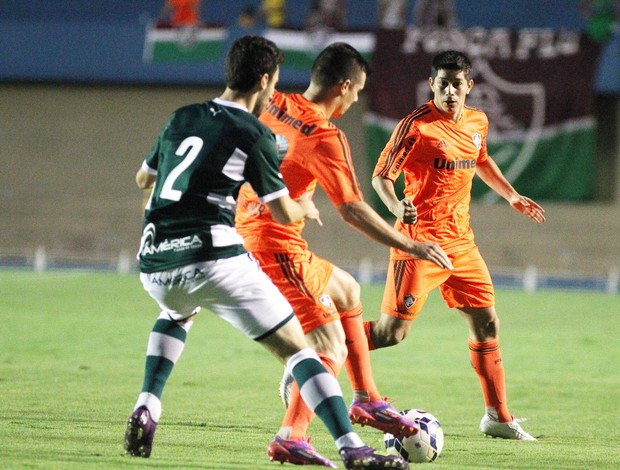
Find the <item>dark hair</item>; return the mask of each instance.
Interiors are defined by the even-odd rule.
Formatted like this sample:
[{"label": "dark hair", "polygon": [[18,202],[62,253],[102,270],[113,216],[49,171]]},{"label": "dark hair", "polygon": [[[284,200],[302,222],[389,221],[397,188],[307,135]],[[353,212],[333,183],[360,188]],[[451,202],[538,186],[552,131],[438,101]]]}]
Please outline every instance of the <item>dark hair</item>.
[{"label": "dark hair", "polygon": [[466,79],[469,80],[472,68],[470,60],[464,53],[453,50],[447,50],[436,55],[432,61],[431,78],[435,79],[439,71],[440,70],[463,71]]},{"label": "dark hair", "polygon": [[355,80],[361,72],[370,75],[370,66],[364,57],[354,48],[346,43],[338,42],[330,45],[323,50],[315,60],[311,72],[312,81],[322,88],[329,88],[342,82],[348,79]]},{"label": "dark hair", "polygon": [[282,53],[272,41],[260,36],[244,36],[234,41],[226,57],[226,63],[225,67],[226,75],[226,86],[231,89],[242,92],[248,92],[258,83],[262,75],[267,73],[270,77],[274,75],[279,65],[283,62],[284,58]]}]

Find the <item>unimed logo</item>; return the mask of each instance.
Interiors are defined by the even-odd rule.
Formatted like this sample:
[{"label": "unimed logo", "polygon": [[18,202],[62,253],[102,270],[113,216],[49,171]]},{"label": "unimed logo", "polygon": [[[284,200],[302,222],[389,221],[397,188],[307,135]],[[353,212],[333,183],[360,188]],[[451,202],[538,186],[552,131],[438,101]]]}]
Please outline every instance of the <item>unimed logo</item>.
[{"label": "unimed logo", "polygon": [[291,115],[286,112],[286,109],[278,107],[274,102],[270,102],[266,110],[280,121],[307,136],[308,136],[317,128],[316,124],[309,125]]},{"label": "unimed logo", "polygon": [[459,170],[474,169],[476,165],[476,159],[471,159],[461,160],[457,159],[453,161],[442,158],[434,158],[434,168],[441,170]]}]

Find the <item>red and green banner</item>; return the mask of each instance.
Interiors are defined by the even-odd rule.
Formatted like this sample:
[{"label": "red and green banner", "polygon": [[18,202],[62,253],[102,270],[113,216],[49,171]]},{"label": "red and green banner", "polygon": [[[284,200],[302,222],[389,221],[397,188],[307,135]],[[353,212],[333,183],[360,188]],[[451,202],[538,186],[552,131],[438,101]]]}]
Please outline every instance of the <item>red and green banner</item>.
[{"label": "red and green banner", "polygon": [[[143,57],[143,61],[156,63],[165,62],[194,62],[203,63],[213,60],[224,59],[226,52],[227,41],[234,39],[229,30],[221,26],[174,28],[160,28],[150,23],[146,29]],[[369,60],[374,48],[375,35],[371,32],[365,31],[333,31],[320,29],[311,31],[295,29],[274,29],[268,28],[260,31],[261,35],[275,42],[285,55],[285,62],[282,66],[283,69],[299,70],[309,72],[318,53],[329,44],[336,42],[345,42],[350,44]],[[235,35],[239,35],[241,31],[235,31]]]},{"label": "red and green banner", "polygon": [[303,70],[309,72],[316,57],[327,46],[335,42],[345,42],[356,48],[368,61],[374,48],[375,38],[373,33],[366,31],[333,31],[320,29],[313,30],[271,29],[267,28],[262,35],[277,44],[284,54],[285,61],[282,67]]},{"label": "red and green banner", "polygon": [[[467,100],[468,105],[482,109],[487,113],[490,123],[487,141],[489,152],[518,191],[537,200],[586,201],[594,196],[596,125],[593,115],[593,85],[600,46],[580,32],[543,29],[527,29],[519,30],[474,28],[466,30],[427,30],[412,28],[405,30],[377,30],[373,61],[373,73],[368,85],[370,99],[368,112],[365,120],[368,152],[373,166],[398,121],[411,111],[432,97],[428,83],[432,58],[442,50],[453,49],[465,52],[472,59],[474,87]],[[474,197],[490,201],[496,200],[497,196],[476,178],[473,191]]]},{"label": "red and green banner", "polygon": [[150,24],[146,32],[143,58],[144,62],[202,62],[221,58],[225,53],[225,42],[228,36],[228,30],[223,27],[194,27],[158,28]]}]

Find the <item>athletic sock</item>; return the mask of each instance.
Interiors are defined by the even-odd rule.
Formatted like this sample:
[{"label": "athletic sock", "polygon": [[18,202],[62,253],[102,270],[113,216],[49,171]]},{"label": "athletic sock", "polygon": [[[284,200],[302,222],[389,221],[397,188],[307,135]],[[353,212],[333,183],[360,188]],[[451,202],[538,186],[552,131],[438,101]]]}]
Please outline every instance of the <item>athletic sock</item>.
[{"label": "athletic sock", "polygon": [[328,372],[326,368],[322,365],[316,352],[310,348],[306,348],[293,355],[289,360],[287,366],[299,387],[301,396],[307,405],[323,422],[332,436],[338,448],[347,447],[358,447],[363,445],[361,439],[354,431],[348,417],[347,408],[342,397],[342,392],[336,378]]},{"label": "athletic sock", "polygon": [[[290,392],[289,403],[278,435],[285,439],[298,439],[305,436],[310,423],[314,417],[314,413],[306,404],[300,393],[300,389],[297,382],[293,381]],[[334,377],[338,376],[340,369],[335,362],[329,357],[320,353],[317,355],[327,372]]]},{"label": "athletic sock", "polygon": [[469,339],[470,358],[472,366],[479,378],[486,407],[491,407],[495,409],[500,422],[511,422],[513,418],[507,407],[505,378],[505,373],[501,358],[499,343],[498,339],[481,342]]},{"label": "athletic sock", "polygon": [[369,346],[365,331],[365,326],[362,315],[362,306],[360,303],[356,308],[340,313],[341,321],[345,334],[348,353],[345,363],[346,371],[352,387],[354,398],[364,401],[374,401],[382,398],[376,386],[372,373],[372,369],[370,357]]},{"label": "athletic sock", "polygon": [[149,336],[142,392],[139,397],[135,407],[147,406],[154,421],[158,422],[161,414],[161,398],[163,390],[175,364],[180,357],[183,351],[188,331],[193,323],[192,321],[182,323],[170,320],[168,315],[162,312],[155,324]]}]

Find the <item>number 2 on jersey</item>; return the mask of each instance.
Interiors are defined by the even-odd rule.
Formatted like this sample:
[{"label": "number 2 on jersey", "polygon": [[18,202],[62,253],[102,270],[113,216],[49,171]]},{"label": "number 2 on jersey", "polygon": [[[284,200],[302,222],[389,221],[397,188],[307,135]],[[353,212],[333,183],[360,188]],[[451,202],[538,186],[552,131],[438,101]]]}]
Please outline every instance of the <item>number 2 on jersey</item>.
[{"label": "number 2 on jersey", "polygon": [[203,146],[203,141],[200,137],[194,136],[190,136],[183,140],[179,146],[175,154],[181,157],[185,156],[182,161],[172,170],[165,180],[160,193],[161,198],[175,201],[179,201],[182,195],[182,190],[173,189],[173,185],[179,177],[192,163],[195,160]]}]

